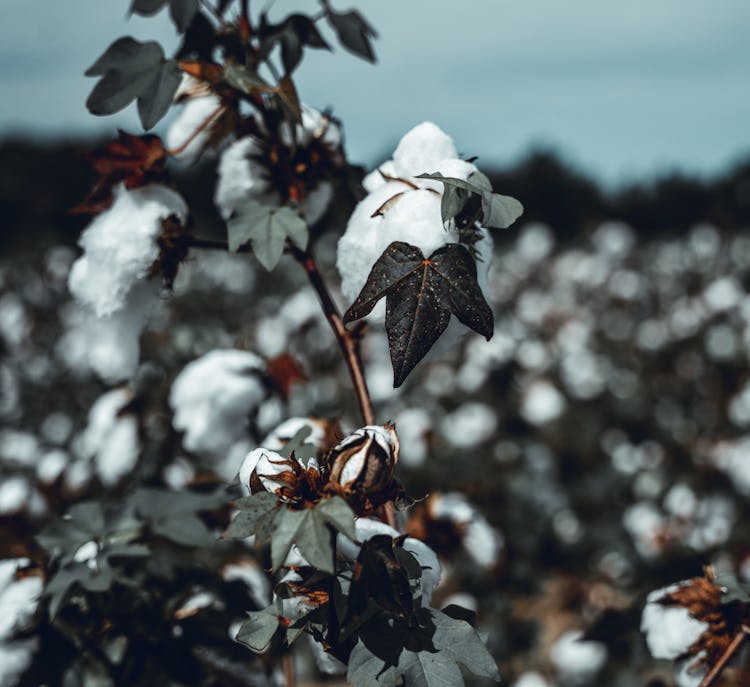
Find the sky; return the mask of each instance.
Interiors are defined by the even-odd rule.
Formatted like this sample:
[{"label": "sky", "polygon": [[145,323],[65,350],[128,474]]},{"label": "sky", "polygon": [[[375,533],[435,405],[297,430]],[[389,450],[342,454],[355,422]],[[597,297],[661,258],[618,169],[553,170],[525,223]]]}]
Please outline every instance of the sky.
[{"label": "sky", "polygon": [[[606,184],[620,184],[677,169],[691,173],[713,174],[750,153],[750,2],[744,0],[378,0],[359,0],[356,5],[380,33],[376,45],[378,64],[372,66],[339,49],[332,53],[311,50],[296,77],[303,101],[320,108],[330,107],[344,122],[350,159],[374,166],[388,154],[403,133],[420,121],[433,120],[453,136],[462,155],[477,155],[485,166],[510,164],[534,148],[552,148]],[[127,16],[128,0],[0,0],[3,21],[0,25],[0,136],[15,134],[50,137],[114,133],[117,127],[139,131],[134,107],[109,118],[89,116],[83,103],[94,82],[82,73],[113,40],[123,35],[160,40],[168,50],[176,45],[176,34],[165,14],[149,19]],[[314,13],[319,5],[312,0],[251,1],[253,6],[269,6],[272,19],[293,9]],[[332,0],[337,9],[351,8],[354,0]]]}]

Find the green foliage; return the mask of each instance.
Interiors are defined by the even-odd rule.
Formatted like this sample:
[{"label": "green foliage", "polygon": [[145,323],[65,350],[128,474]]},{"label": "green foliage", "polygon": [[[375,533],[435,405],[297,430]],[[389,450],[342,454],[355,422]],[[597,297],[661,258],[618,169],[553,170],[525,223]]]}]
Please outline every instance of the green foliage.
[{"label": "green foliage", "polygon": [[464,621],[455,619],[436,609],[428,609],[432,630],[425,635],[423,648],[416,647],[400,651],[395,666],[375,655],[361,640],[354,648],[349,659],[347,679],[354,687],[396,687],[402,676],[406,687],[458,687],[465,684],[459,666],[463,666],[475,675],[499,681],[500,677],[496,664],[476,630]]},{"label": "green foliage", "polygon": [[468,249],[458,244],[449,244],[432,253],[426,261],[420,249],[403,242],[395,242],[390,244],[374,265],[362,290],[344,316],[345,323],[367,316],[381,298],[386,297],[386,327],[394,373],[394,387],[400,386],[445,330],[453,313],[463,324],[489,339],[493,334],[494,317],[477,283],[476,265]]},{"label": "green foliage", "polygon": [[176,27],[180,33],[184,32],[189,26],[199,9],[200,4],[198,0],[133,0],[130,11],[136,14],[147,16],[152,16],[159,12],[164,6],[169,5],[170,16]]},{"label": "green foliage", "polygon": [[482,226],[489,228],[496,228],[503,229],[508,227],[520,217],[523,212],[523,205],[513,197],[493,193],[491,184],[485,175],[480,172],[476,171],[466,180],[450,177],[445,177],[441,173],[421,174],[417,178],[431,179],[442,182],[444,186],[444,191],[441,201],[441,210],[443,222],[447,223],[455,218],[463,209],[471,195],[477,195],[481,200],[481,213],[478,219]]},{"label": "green foliage", "polygon": [[279,627],[279,621],[280,609],[276,604],[260,611],[248,613],[249,618],[242,625],[236,637],[237,641],[245,645],[255,653],[262,653],[267,650]]},{"label": "green foliage", "polygon": [[250,242],[254,253],[264,268],[270,271],[275,268],[284,251],[287,239],[303,250],[307,247],[309,235],[307,224],[297,212],[288,206],[276,208],[247,199],[228,222],[228,241],[230,250],[235,251]]},{"label": "green foliage", "polygon": [[137,98],[138,112],[144,129],[151,129],[166,113],[172,103],[173,97],[181,81],[181,72],[175,61],[166,59],[160,45],[155,41],[140,42],[130,37],[123,37],[114,42],[86,72],[86,76],[101,76],[86,102],[89,112],[98,115],[114,114]]},{"label": "green foliage", "polygon": [[216,542],[217,538],[206,526],[198,515],[198,511],[208,511],[223,506],[226,497],[223,490],[209,494],[200,494],[187,491],[173,492],[150,488],[140,488],[133,495],[131,500],[138,514],[154,534],[165,537],[178,544],[186,546],[209,546]]},{"label": "green foliage", "polygon": [[357,56],[372,63],[377,60],[370,40],[377,37],[377,33],[357,10],[350,10],[346,12],[336,12],[327,7],[326,17],[329,23],[336,33],[339,41],[342,46]]}]

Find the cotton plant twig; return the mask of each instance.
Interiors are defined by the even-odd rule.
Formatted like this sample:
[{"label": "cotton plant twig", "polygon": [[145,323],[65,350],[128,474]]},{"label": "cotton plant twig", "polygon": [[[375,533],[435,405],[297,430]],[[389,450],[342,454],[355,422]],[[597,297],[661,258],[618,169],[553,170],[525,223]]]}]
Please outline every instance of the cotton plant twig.
[{"label": "cotton plant twig", "polygon": [[188,137],[183,143],[176,148],[167,150],[167,154],[171,156],[175,156],[180,154],[185,151],[190,144],[194,141],[196,137],[222,115],[226,109],[225,105],[221,104],[211,112],[208,116]]},{"label": "cotton plant twig", "polygon": [[741,629],[735,636],[721,657],[703,679],[698,687],[711,687],[717,679],[729,661],[739,649],[750,633],[750,628],[744,625]]},{"label": "cotton plant twig", "polygon": [[366,425],[375,424],[375,416],[369,391],[367,385],[359,352],[359,343],[356,336],[345,327],[343,320],[312,255],[309,251],[304,251],[292,246],[291,253],[304,269],[312,286],[318,295],[324,314],[332,329],[341,350],[351,378],[357,398],[363,420]]}]

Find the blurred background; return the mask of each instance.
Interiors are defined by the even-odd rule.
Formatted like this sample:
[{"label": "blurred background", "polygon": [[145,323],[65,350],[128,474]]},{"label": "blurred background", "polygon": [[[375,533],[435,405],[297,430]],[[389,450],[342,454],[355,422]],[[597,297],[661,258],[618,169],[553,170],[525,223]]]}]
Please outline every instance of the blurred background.
[{"label": "blurred background", "polygon": [[[343,119],[349,158],[369,170],[389,156],[401,135],[421,120],[432,119],[491,177],[496,191],[520,198],[527,211],[515,226],[497,237],[491,297],[497,332],[490,343],[468,336],[457,350],[423,364],[401,391],[394,391],[383,333],[374,330],[364,354],[379,416],[393,418],[404,431],[401,476],[411,494],[456,490],[466,493],[496,534],[448,551],[446,599],[455,591],[470,594],[506,678],[531,685],[672,685],[671,666],[652,663],[637,631],[645,592],[700,572],[710,561],[750,582],[750,536],[746,528],[750,490],[750,95],[750,6],[744,0],[621,2],[527,0],[411,3],[384,0],[357,3],[379,33],[375,67],[343,53],[311,52],[297,75],[302,99]],[[67,293],[66,278],[85,219],[66,212],[84,197],[94,178],[84,154],[122,128],[139,133],[134,107],[105,120],[88,115],[83,104],[93,83],[81,75],[111,41],[123,34],[175,46],[178,40],[167,17],[127,18],[127,0],[3,0],[0,43],[0,475],[15,488],[0,491],[0,526],[5,555],[50,512],[103,487],[78,453],[89,407],[106,388],[86,361],[87,330]],[[191,256],[153,329],[145,334],[135,390],[144,397],[142,434],[152,445],[141,459],[149,474],[179,487],[208,466],[182,453],[164,406],[170,382],[186,363],[216,347],[240,345],[270,356],[287,350],[300,360],[312,379],[254,421],[257,439],[288,415],[331,414],[353,424],[348,385],[312,295],[291,269],[273,283],[243,256]],[[200,235],[221,236],[224,230],[212,206],[216,160],[175,170],[179,186],[195,207]],[[331,277],[337,234],[352,205],[342,205],[329,214],[330,227],[318,236],[321,261]],[[272,18],[315,3],[268,2]],[[584,630],[593,641],[582,654],[569,638]],[[231,480],[232,465],[208,467]]]}]

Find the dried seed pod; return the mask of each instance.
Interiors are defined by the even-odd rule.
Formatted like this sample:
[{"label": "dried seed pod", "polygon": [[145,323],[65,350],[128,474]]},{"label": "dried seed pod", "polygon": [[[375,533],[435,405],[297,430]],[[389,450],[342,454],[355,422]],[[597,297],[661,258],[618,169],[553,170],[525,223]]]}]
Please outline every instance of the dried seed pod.
[{"label": "dried seed pod", "polygon": [[357,430],[342,441],[330,452],[328,459],[331,481],[349,489],[369,493],[376,493],[388,487],[392,482],[399,451],[399,441],[393,423],[383,426],[370,425]]}]

